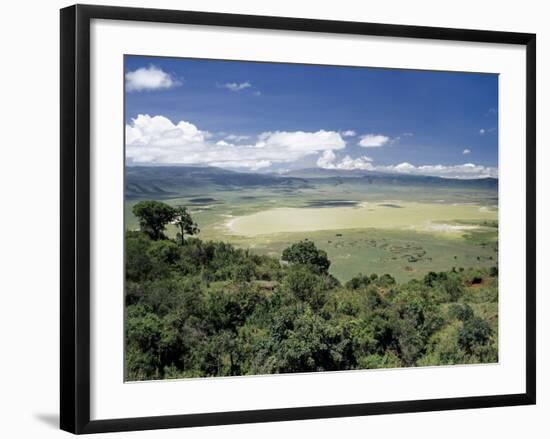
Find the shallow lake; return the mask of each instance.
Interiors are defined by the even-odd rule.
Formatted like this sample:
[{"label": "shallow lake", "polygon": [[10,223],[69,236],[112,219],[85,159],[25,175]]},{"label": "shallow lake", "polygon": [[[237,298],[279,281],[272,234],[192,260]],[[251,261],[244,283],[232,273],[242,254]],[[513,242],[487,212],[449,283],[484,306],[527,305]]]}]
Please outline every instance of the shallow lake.
[{"label": "shallow lake", "polygon": [[431,231],[438,233],[459,233],[477,226],[456,224],[457,221],[490,221],[498,219],[498,211],[493,207],[471,204],[455,204],[421,203],[393,201],[385,203],[370,203],[364,202],[355,207],[295,208],[273,208],[247,215],[232,218],[226,222],[227,231],[232,234],[247,236],[263,235],[276,233],[367,228],[379,228],[408,229]]}]

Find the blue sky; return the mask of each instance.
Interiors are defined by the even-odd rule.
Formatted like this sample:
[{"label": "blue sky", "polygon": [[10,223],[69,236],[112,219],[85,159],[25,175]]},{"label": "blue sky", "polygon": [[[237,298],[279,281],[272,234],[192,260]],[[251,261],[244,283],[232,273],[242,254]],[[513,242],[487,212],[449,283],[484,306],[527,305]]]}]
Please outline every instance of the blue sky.
[{"label": "blue sky", "polygon": [[207,165],[258,172],[277,172],[308,167],[321,167],[331,169],[357,169],[470,178],[498,175],[498,76],[493,74],[437,72],[350,67],[126,56],[125,60],[126,104],[126,147],[128,164],[182,164]]}]

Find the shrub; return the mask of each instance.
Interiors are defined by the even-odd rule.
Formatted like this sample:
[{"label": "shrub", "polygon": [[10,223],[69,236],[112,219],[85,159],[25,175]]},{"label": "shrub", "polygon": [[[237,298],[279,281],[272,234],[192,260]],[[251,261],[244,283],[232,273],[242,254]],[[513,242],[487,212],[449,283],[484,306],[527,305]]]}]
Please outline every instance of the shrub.
[{"label": "shrub", "polygon": [[318,249],[313,242],[306,239],[292,245],[284,250],[282,254],[282,260],[286,261],[292,264],[297,264],[308,265],[320,273],[327,273],[330,266],[330,262],[325,251]]}]

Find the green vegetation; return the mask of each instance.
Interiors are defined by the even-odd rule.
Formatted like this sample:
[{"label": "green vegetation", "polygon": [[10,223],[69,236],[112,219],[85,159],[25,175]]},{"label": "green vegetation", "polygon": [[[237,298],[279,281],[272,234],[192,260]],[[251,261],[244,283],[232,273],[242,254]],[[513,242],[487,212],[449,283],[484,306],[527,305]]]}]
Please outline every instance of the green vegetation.
[{"label": "green vegetation", "polygon": [[[400,283],[419,278],[431,271],[445,271],[454,266],[489,268],[495,265],[498,258],[498,182],[492,179],[474,180],[455,180],[430,177],[365,173],[333,170],[305,170],[287,175],[246,174],[209,167],[135,167],[126,168],[126,228],[133,231],[139,229],[139,220],[132,211],[137,202],[153,199],[162,201],[173,207],[186,206],[189,213],[200,226],[199,238],[204,241],[222,241],[258,254],[280,258],[283,251],[292,244],[307,239],[326,252],[331,263],[329,272],[344,283],[360,272],[389,273]],[[179,231],[175,224],[168,224],[165,232],[168,237],[177,240]]]},{"label": "green vegetation", "polygon": [[[139,219],[140,230],[126,232],[126,379],[135,380],[246,375],[496,362],[498,341],[498,270],[495,260],[490,267],[462,268],[457,264],[449,270],[416,275],[417,279],[399,283],[392,274],[356,274],[344,284],[330,273],[330,253],[321,249],[316,240],[298,240],[282,249],[278,255],[259,254],[224,242],[195,238],[198,228],[187,210],[175,208],[160,202],[142,201],[133,206],[134,215]],[[377,240],[373,251],[384,245],[384,252],[393,252],[422,260],[424,250],[418,246]],[[169,233],[172,226],[180,235]],[[343,239],[332,232],[333,240]],[[495,245],[485,239],[486,247]]]},{"label": "green vegetation", "polygon": [[182,246],[184,243],[184,237],[186,234],[191,236],[199,233],[200,231],[196,223],[192,219],[186,207],[180,206],[175,209],[174,223],[179,230],[178,235],[181,241]]},{"label": "green vegetation", "polygon": [[314,243],[308,240],[304,240],[294,244],[284,250],[282,254],[282,260],[294,264],[303,265],[308,267],[310,271],[313,271],[322,274],[327,274],[330,266],[330,262],[325,251],[317,249]]},{"label": "green vegetation", "polygon": [[133,214],[139,219],[140,229],[152,239],[157,240],[162,238],[166,238],[164,231],[167,224],[174,220],[175,214],[175,210],[170,206],[164,203],[157,201],[141,201],[134,206],[132,210]]},{"label": "green vegetation", "polygon": [[164,233],[166,226],[170,223],[174,224],[178,230],[177,236],[183,245],[185,235],[194,235],[199,233],[199,229],[188,212],[186,207],[180,206],[174,208],[164,203],[157,201],[141,201],[133,206],[132,213],[139,219],[140,229],[153,240],[166,239],[167,237]]}]

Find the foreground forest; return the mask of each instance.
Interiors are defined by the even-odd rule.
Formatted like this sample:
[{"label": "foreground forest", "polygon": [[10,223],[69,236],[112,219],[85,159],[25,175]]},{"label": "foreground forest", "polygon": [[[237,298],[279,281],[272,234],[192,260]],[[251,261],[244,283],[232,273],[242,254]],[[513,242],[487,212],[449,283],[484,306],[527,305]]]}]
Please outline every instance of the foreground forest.
[{"label": "foreground forest", "polygon": [[[144,201],[134,205],[133,212],[140,221],[140,231],[126,231],[126,379],[130,381],[160,379],[324,371],[497,362],[498,267],[482,269],[451,267],[445,272],[431,272],[420,278],[398,285],[392,275],[369,273],[368,267],[343,285],[329,273],[330,263],[326,253],[309,240],[298,241],[282,252],[281,258],[255,254],[223,242],[205,241],[195,238],[198,228],[185,208],[174,208],[158,201]],[[175,239],[170,239],[163,233],[167,224],[174,224],[180,231]]]}]

